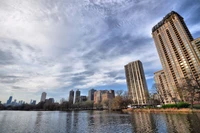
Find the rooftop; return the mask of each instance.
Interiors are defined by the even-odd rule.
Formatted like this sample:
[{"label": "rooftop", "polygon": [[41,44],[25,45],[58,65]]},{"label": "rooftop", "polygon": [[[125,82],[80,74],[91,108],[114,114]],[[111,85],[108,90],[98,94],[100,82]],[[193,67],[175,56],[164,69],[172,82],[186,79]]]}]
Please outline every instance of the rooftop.
[{"label": "rooftop", "polygon": [[166,20],[172,15],[176,14],[177,15],[181,18],[182,18],[177,12],[173,11],[172,11],[169,13],[159,22],[152,28],[152,32],[154,32],[155,31],[163,25],[165,21]]}]

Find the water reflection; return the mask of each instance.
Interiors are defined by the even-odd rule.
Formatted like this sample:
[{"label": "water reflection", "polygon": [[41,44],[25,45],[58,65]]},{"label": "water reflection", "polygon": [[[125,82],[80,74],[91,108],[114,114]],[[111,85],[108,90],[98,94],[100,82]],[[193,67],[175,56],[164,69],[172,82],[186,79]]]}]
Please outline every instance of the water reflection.
[{"label": "water reflection", "polygon": [[142,133],[146,132],[157,131],[155,121],[153,118],[152,114],[148,113],[138,112],[137,113],[133,113],[132,116],[132,122],[133,132],[144,132]]},{"label": "water reflection", "polygon": [[41,119],[42,112],[37,112],[36,121],[35,120],[34,131],[37,132],[41,132],[39,131],[40,127]]},{"label": "water reflection", "polygon": [[192,114],[181,114],[147,113],[140,112],[131,114],[122,114],[118,112],[114,112],[110,113],[106,111],[76,111],[64,112],[54,111],[50,112],[36,111],[29,112],[23,111],[0,111],[0,133],[19,133],[23,132],[32,133],[44,133],[42,132],[51,133],[103,133],[147,133],[145,132],[152,133],[200,133],[200,113]]},{"label": "water reflection", "polygon": [[132,122],[133,132],[141,132],[143,133],[148,132],[175,133],[199,133],[200,131],[200,114],[161,114],[163,113],[158,114],[150,113],[138,112],[132,114]]}]

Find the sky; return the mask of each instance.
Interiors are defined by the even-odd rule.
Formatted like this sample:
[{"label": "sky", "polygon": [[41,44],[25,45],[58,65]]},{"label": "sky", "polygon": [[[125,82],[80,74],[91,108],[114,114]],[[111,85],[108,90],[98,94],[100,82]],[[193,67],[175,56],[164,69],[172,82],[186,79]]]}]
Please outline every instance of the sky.
[{"label": "sky", "polygon": [[47,92],[47,98],[53,97],[58,103],[61,98],[68,99],[69,92],[71,89],[75,90],[79,89],[82,95],[87,95],[89,89],[94,88],[98,90],[103,89],[110,89],[127,91],[127,88],[124,69],[124,65],[136,60],[142,60],[149,91],[154,83],[153,77],[155,72],[162,69],[162,67],[152,38],[151,31],[152,27],[158,23],[166,14],[173,10],[183,16],[186,23],[194,38],[200,37],[200,0],[121,0],[13,0],[1,0],[0,3],[0,101],[6,102],[10,95],[13,99],[22,100],[28,102],[32,99],[39,101],[43,91]]}]

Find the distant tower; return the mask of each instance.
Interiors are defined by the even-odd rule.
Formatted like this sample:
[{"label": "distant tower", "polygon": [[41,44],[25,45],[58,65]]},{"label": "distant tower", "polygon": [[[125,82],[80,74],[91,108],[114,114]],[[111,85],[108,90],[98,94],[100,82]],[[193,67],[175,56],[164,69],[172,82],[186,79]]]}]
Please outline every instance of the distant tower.
[{"label": "distant tower", "polygon": [[89,101],[93,101],[94,99],[94,93],[96,90],[95,89],[91,89],[90,91],[89,89],[88,95],[88,99]]},{"label": "distant tower", "polygon": [[69,103],[72,104],[73,104],[74,98],[74,91],[72,89],[69,94]]},{"label": "distant tower", "polygon": [[80,98],[80,91],[78,89],[76,92],[75,103],[78,103]]},{"label": "distant tower", "polygon": [[32,104],[33,100],[32,102],[32,98],[30,101],[30,104]]},{"label": "distant tower", "polygon": [[149,95],[146,82],[145,76],[142,64],[142,62],[138,60],[133,62],[132,62],[125,65],[126,81],[127,81],[128,91],[130,97],[135,105],[147,105],[149,97]]},{"label": "distant tower", "polygon": [[34,105],[36,105],[36,100],[33,100],[31,104]]},{"label": "distant tower", "polygon": [[46,97],[47,93],[45,92],[43,92],[41,96],[41,98],[40,102],[45,102]]},{"label": "distant tower", "polygon": [[11,104],[12,100],[12,96],[11,95],[7,101],[7,104]]}]

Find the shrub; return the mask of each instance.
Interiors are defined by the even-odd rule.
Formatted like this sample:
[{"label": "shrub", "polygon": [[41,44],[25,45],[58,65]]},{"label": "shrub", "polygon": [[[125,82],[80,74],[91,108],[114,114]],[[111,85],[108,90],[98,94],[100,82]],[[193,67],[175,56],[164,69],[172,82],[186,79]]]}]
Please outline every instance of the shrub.
[{"label": "shrub", "polygon": [[177,104],[177,108],[187,108],[191,105],[188,103],[181,102]]},{"label": "shrub", "polygon": [[188,103],[181,102],[177,104],[168,104],[162,105],[162,108],[165,108],[163,109],[168,108],[187,108],[191,105]]},{"label": "shrub", "polygon": [[200,105],[194,105],[195,110],[196,109],[200,109]]},{"label": "shrub", "polygon": [[168,108],[176,108],[177,107],[176,104],[166,104],[161,106],[163,107],[161,108],[165,108],[163,109]]}]

